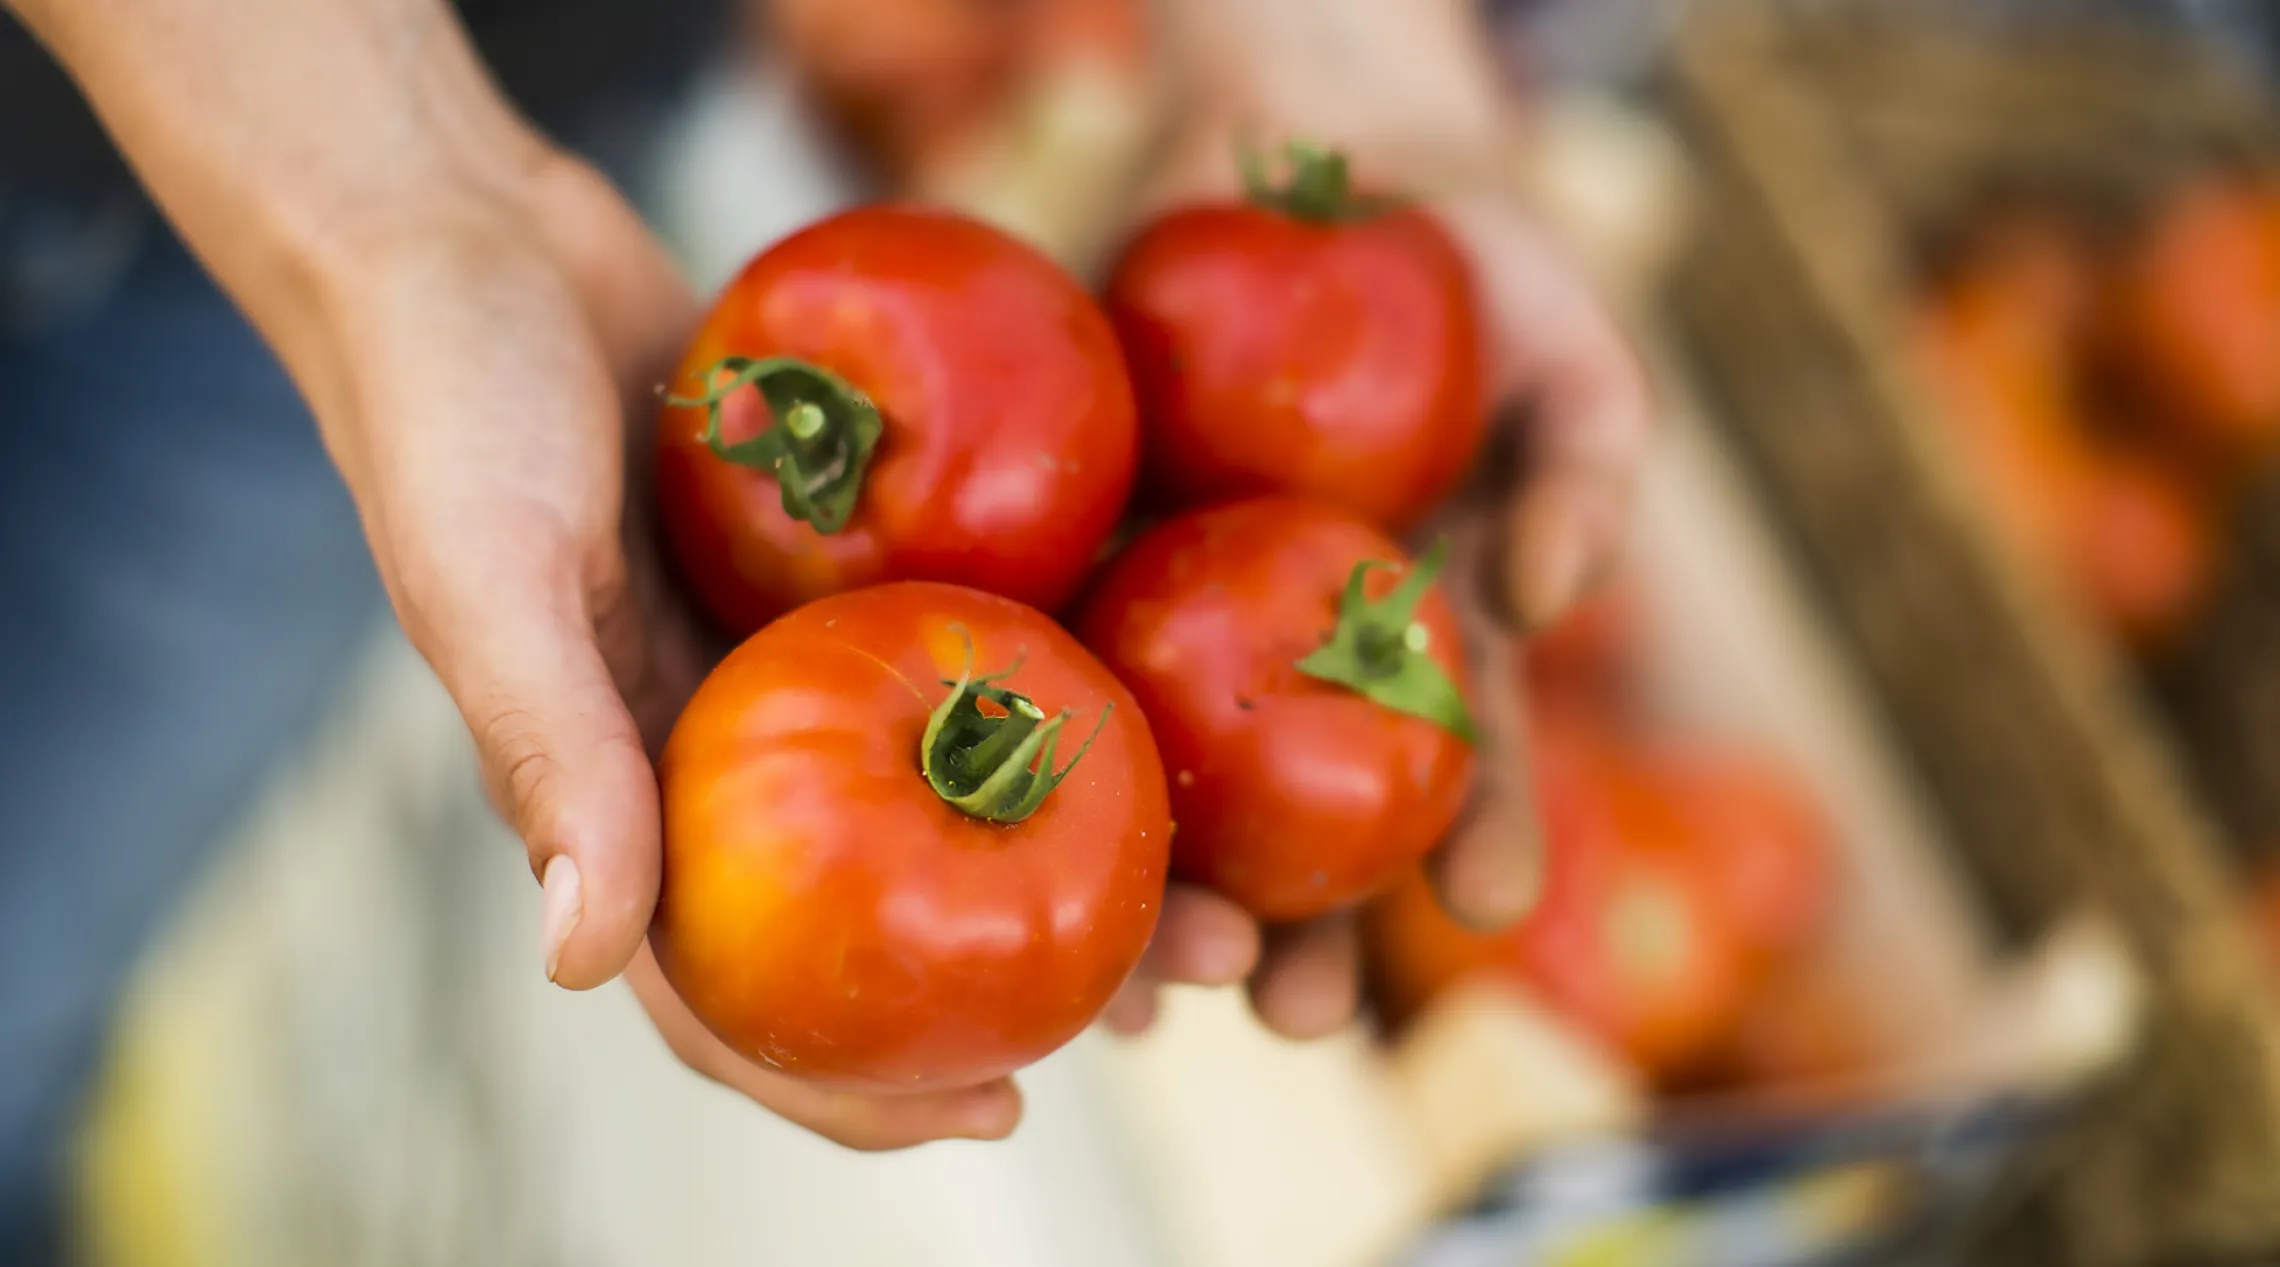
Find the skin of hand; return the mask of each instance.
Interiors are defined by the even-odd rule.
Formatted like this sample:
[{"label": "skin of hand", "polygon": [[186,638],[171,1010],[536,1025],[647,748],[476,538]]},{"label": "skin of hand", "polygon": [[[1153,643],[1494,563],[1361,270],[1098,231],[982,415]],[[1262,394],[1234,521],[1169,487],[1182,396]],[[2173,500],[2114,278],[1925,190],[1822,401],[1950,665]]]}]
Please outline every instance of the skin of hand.
[{"label": "skin of hand", "polygon": [[[1463,820],[1427,863],[1444,905],[1459,921],[1490,930],[1523,916],[1537,894],[1541,842],[1524,770],[1524,724],[1509,638],[1554,620],[1602,575],[1619,547],[1637,474],[1651,443],[1652,404],[1641,366],[1612,317],[1526,216],[1519,196],[1496,174],[1506,158],[1506,105],[1468,0],[1168,0],[1161,10],[1192,106],[1138,208],[1140,216],[1192,198],[1237,196],[1236,146],[1300,136],[1344,149],[1363,183],[1419,196],[1470,255],[1482,293],[1499,414],[1469,483],[1420,538],[1446,533],[1452,544],[1449,594],[1464,627],[1481,738],[1474,795]],[[1295,1039],[1326,1035],[1351,1022],[1359,1003],[1359,943],[1350,913],[1288,928],[1262,929],[1228,899],[1175,882],[1150,954],[1104,1018],[1114,1030],[1136,1034],[1152,1021],[1161,984],[1246,979],[1255,1011],[1270,1028]]]},{"label": "skin of hand", "polygon": [[494,800],[522,838],[544,894],[545,970],[564,988],[590,989],[624,972],[670,1047],[687,1064],[802,1126],[856,1149],[896,1148],[943,1137],[1001,1138],[1017,1124],[1021,1101],[1009,1082],[941,1094],[882,1098],[818,1089],[747,1063],[712,1036],[664,984],[645,943],[658,885],[661,821],[651,757],[717,649],[707,646],[665,583],[640,501],[654,395],[699,315],[685,284],[632,210],[598,173],[543,142],[489,85],[453,14],[438,0],[248,0],[217,7],[190,0],[6,0],[72,71],[177,229],[272,345],[302,391],[355,501],[398,619],[463,711]]}]

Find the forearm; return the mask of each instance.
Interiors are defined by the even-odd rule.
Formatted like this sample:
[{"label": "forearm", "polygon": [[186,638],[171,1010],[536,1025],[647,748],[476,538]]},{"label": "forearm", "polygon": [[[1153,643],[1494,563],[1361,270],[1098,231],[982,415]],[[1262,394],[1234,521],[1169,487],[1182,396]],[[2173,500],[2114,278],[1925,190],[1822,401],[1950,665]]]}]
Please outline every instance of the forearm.
[{"label": "forearm", "polygon": [[297,331],[308,329],[339,269],[420,223],[457,214],[466,202],[499,195],[542,158],[543,149],[492,88],[445,0],[0,0],[13,8],[72,73],[159,204],[210,269],[293,364]]}]

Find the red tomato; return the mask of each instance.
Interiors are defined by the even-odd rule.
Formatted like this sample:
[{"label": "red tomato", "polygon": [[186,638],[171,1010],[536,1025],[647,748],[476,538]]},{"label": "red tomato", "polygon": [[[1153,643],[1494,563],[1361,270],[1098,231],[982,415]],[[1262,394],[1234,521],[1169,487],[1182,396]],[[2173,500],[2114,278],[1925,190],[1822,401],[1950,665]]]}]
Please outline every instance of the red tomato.
[{"label": "red tomato", "polygon": [[1477,934],[1461,928],[1441,911],[1421,873],[1371,908],[1366,923],[1373,981],[1390,1021],[1398,1024],[1460,978],[1487,977],[1515,984],[1597,1037],[1643,1072],[1667,1082],[1692,1072],[1736,1026],[1763,973],[1761,962],[1696,859],[1697,842],[1666,795],[1617,753],[1556,733],[1541,735],[1531,757],[1546,837],[1544,890],[1536,911],[1502,934]]},{"label": "red tomato", "polygon": [[1176,507],[1263,493],[1300,493],[1341,505],[1389,529],[1413,525],[1448,492],[1481,440],[1486,418],[1483,337],[1469,265],[1443,228],[1417,209],[1365,207],[1346,193],[1342,160],[1314,152],[1300,160],[1292,191],[1255,191],[1253,202],[1197,205],[1157,219],[1128,246],[1107,284],[1106,303],[1130,359],[1144,414],[1147,478],[1155,494]]},{"label": "red tomato", "polygon": [[[664,868],[652,942],[668,980],[715,1034],[741,1054],[769,1067],[828,1084],[909,1091],[977,1084],[1037,1061],[1089,1024],[1138,962],[1160,913],[1170,829],[1163,770],[1140,712],[1124,688],[1067,634],[1033,609],[960,587],[906,582],[826,598],[771,624],[725,659],[689,702],[659,766],[665,813]],[[1037,772],[1068,770],[1057,786]]]},{"label": "red tomato", "polygon": [[759,255],[718,301],[681,366],[676,392],[725,391],[710,375],[727,358],[753,358],[758,390],[728,390],[719,405],[719,441],[748,465],[726,459],[708,439],[708,409],[669,404],[661,421],[658,478],[664,523],[683,569],[705,607],[735,634],[747,633],[795,606],[825,594],[896,579],[961,583],[1051,611],[1069,599],[1121,514],[1134,475],[1137,440],[1132,394],[1110,326],[1077,283],[1044,256],[989,226],[949,213],[885,205],[849,211],[810,226]]},{"label": "red tomato", "polygon": [[2083,487],[2072,539],[2072,582],[2077,598],[2104,626],[2130,647],[2156,649],[2192,622],[2216,577],[2220,546],[2208,503],[2170,468],[2129,451],[2108,446],[2095,452]]},{"label": "red tomato", "polygon": [[1751,752],[1696,747],[1660,753],[1651,771],[1698,844],[1691,852],[1704,874],[1704,884],[1724,906],[1734,927],[1754,949],[1775,957],[1795,950],[1816,931],[1831,905],[1834,881],[1828,829],[1819,807],[1790,768]]},{"label": "red tomato", "polygon": [[[1468,788],[1472,757],[1462,695],[1465,673],[1454,618],[1422,566],[1410,567],[1396,544],[1359,519],[1316,503],[1277,498],[1236,503],[1176,518],[1150,531],[1109,565],[1074,627],[1140,699],[1172,775],[1175,873],[1210,885],[1269,921],[1296,921],[1335,909],[1377,892],[1434,845],[1454,821]],[[1389,688],[1442,720],[1383,702]],[[1368,602],[1345,592],[1357,577]],[[1329,681],[1316,672],[1350,673]]]},{"label": "red tomato", "polygon": [[2280,277],[2280,195],[2260,182],[2213,177],[2190,184],[2173,197],[2121,268],[2108,309],[2107,349],[2162,423],[2172,425],[2191,446],[2220,462],[2264,456],[2280,439]]}]

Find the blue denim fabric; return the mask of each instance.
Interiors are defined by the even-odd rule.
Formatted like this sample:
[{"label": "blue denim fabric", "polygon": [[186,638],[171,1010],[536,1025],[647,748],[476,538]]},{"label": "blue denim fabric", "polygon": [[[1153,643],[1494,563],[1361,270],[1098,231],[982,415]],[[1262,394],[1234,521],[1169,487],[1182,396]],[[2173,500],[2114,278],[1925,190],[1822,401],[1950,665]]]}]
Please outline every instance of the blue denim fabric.
[{"label": "blue denim fabric", "polygon": [[310,732],[385,607],[351,505],[293,388],[259,339],[141,203],[79,209],[12,201],[0,189],[0,1263],[30,1267],[56,1262],[61,1155],[125,978],[151,933],[278,757]]}]

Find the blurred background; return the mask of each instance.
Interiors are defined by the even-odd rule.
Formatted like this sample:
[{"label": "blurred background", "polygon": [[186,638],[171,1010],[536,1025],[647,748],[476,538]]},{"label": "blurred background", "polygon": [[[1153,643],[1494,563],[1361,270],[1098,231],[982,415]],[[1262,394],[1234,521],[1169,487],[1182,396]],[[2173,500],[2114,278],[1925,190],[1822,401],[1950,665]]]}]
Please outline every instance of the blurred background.
[{"label": "blurred background", "polygon": [[[1348,1035],[1302,1047],[1266,1036],[1235,992],[1177,994],[1143,1040],[1089,1035],[1025,1076],[1029,1115],[1011,1142],[858,1156],[802,1134],[683,1070],[620,989],[567,995],[537,972],[537,906],[522,855],[484,808],[460,718],[412,652],[379,623],[312,741],[270,772],[140,959],[77,1130],[70,1196],[85,1256],[100,1267],[869,1267],[1453,1267],[1893,1263],[2182,1264],[2280,1261],[2280,679],[2280,109],[2280,17],[2265,3],[1500,0],[1469,14],[1497,87],[1492,173],[1616,305],[1653,370],[1665,418],[1626,567],[1587,611],[1511,652],[1524,664],[1551,854],[1544,908],[1509,937],[1473,938],[1406,893],[1371,912],[1372,1017]],[[694,83],[599,112],[582,131],[706,289],[766,242],[847,201],[892,191],[968,207],[1095,271],[1198,107],[1197,39],[1151,0],[786,0],[692,37],[710,54]],[[1273,69],[1303,49],[1217,42],[1214,53]],[[1356,82],[1331,97],[1399,96],[1400,83]]]}]

